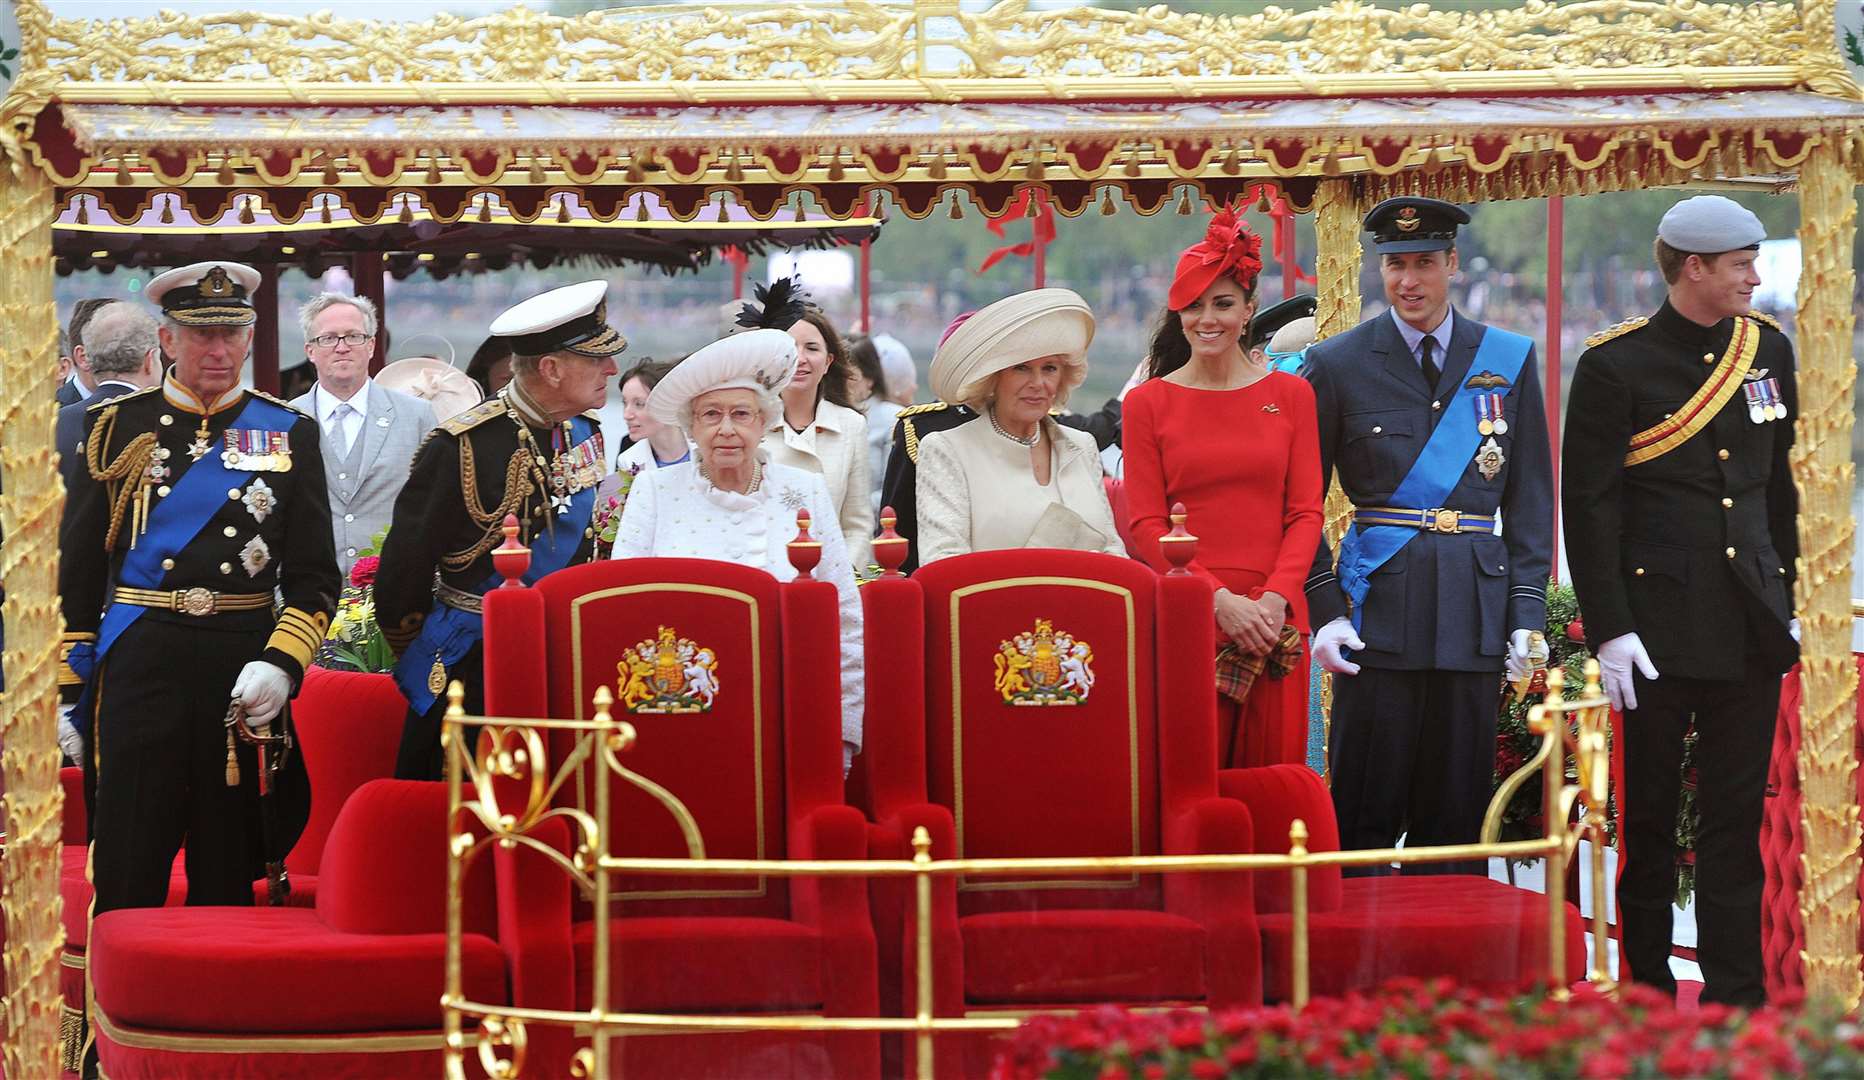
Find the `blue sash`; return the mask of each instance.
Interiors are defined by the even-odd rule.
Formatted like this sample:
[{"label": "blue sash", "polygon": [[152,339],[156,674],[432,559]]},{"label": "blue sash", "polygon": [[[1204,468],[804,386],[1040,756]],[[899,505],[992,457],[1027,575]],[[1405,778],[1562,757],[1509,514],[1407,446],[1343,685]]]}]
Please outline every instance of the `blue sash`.
[{"label": "blue sash", "polygon": [[[483,637],[482,614],[461,610],[436,602],[415,638],[402,653],[393,670],[393,679],[415,713],[426,715],[440,695],[429,689],[429,677],[436,662],[450,671]],[[556,516],[554,526],[542,531],[530,541],[531,560],[522,581],[531,586],[547,575],[568,566],[584,539],[594,515],[596,488],[593,484],[571,496],[568,508]],[[594,434],[594,424],[579,415],[571,421],[571,446],[579,445]],[[482,596],[502,581],[502,576],[495,574],[471,591]]]},{"label": "blue sash", "polygon": [[[1443,506],[1461,479],[1482,440],[1473,399],[1477,393],[1493,392],[1491,388],[1473,388],[1466,379],[1446,408],[1445,414],[1391,497],[1391,506],[1410,509],[1432,509]],[[1369,590],[1370,576],[1417,535],[1419,529],[1397,526],[1360,526],[1356,524],[1342,537],[1337,572],[1343,589],[1352,602],[1351,620],[1356,633],[1361,625],[1364,599]],[[1489,326],[1470,365],[1471,373],[1492,372],[1508,379],[1510,395],[1533,343],[1530,338]]]},{"label": "blue sash", "polygon": [[[252,473],[230,469],[216,451],[191,464],[149,512],[146,530],[124,558],[117,584],[138,589],[159,589],[164,575],[161,561],[178,553],[201,532],[216,512],[225,504],[228,489],[243,486]],[[292,410],[252,396],[231,423],[231,427],[287,433],[300,416]],[[102,618],[90,663],[103,658],[119,635],[150,609],[143,607],[112,603]],[[72,669],[85,678],[89,673]]]}]

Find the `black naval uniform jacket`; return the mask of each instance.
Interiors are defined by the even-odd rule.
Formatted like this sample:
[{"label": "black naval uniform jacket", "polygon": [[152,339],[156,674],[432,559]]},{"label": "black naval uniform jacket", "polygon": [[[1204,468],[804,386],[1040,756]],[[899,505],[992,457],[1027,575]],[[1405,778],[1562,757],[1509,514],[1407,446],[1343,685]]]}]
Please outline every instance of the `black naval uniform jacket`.
[{"label": "black naval uniform jacket", "polygon": [[[896,516],[895,532],[908,540],[908,556],[900,569],[908,574],[918,568],[916,500],[916,465],[919,443],[930,434],[952,429],[979,416],[967,406],[935,402],[907,407],[896,418],[882,486],[882,506],[892,506]],[[1094,437],[1098,450],[1104,450],[1120,441],[1122,401],[1116,396],[1104,403],[1101,409],[1091,414],[1065,413],[1054,417],[1059,424],[1085,431]]]},{"label": "black naval uniform jacket", "polygon": [[[1490,436],[1502,451],[1504,463],[1492,478],[1484,476],[1473,458],[1445,502],[1445,509],[1504,517],[1503,534],[1421,532],[1371,575],[1359,635],[1367,648],[1352,652],[1353,661],[1392,670],[1500,671],[1513,629],[1543,630],[1552,548],[1551,453],[1535,355],[1531,349],[1503,403],[1507,432]],[[1451,338],[1434,395],[1388,311],[1309,348],[1307,377],[1315,388],[1323,485],[1335,473],[1355,507],[1390,507],[1392,495],[1465,381],[1482,373],[1470,368],[1487,327],[1453,310]],[[1334,571],[1331,549],[1323,536],[1305,589],[1314,628],[1349,613],[1349,601]]]},{"label": "black naval uniform jacket", "polygon": [[[139,618],[191,628],[269,633],[263,653],[248,658],[278,665],[297,686],[329,627],[340,586],[316,421],[277,399],[248,390],[208,418],[210,454],[220,454],[225,433],[254,395],[298,416],[286,435],[292,464],[288,471],[237,471],[215,512],[195,535],[177,543],[152,532],[136,538],[136,544],[174,544],[158,588],[174,592],[197,588],[232,594],[274,593],[283,600],[277,609],[223,612],[204,617],[155,608],[146,609]],[[102,482],[86,468],[74,470],[61,525],[59,585],[68,642],[94,639],[131,542],[132,514],[124,512],[113,551],[106,551],[115,483]],[[170,474],[147,488],[152,510],[193,464],[187,450],[195,438],[202,411],[200,400],[170,376],[162,385],[93,404],[85,416],[85,447],[93,459],[107,466],[140,434],[153,434]],[[254,494],[261,482],[270,492],[269,498]]]},{"label": "black naval uniform jacket", "polygon": [[[521,445],[516,416],[502,397],[495,397],[435,427],[414,456],[409,477],[397,499],[373,588],[378,620],[392,649],[399,656],[417,635],[435,603],[435,581],[469,593],[481,593],[494,574],[491,549],[503,542],[500,520],[478,525],[469,513],[465,493],[470,484],[482,510],[488,513],[505,501],[508,465]],[[549,493],[538,487],[513,508],[520,521],[519,542],[527,544],[551,522]],[[481,688],[477,649],[449,676],[462,679],[475,703]],[[547,475],[555,453],[550,427],[529,426],[531,438],[544,455],[538,465]],[[593,526],[584,535],[568,566],[589,562],[594,551]]]},{"label": "black naval uniform jacket", "polygon": [[1796,528],[1797,496],[1788,461],[1797,409],[1794,357],[1788,339],[1768,320],[1752,317],[1761,336],[1749,379],[1776,379],[1787,414],[1783,420],[1752,423],[1745,394],[1739,390],[1698,434],[1661,456],[1629,467],[1623,463],[1631,438],[1675,412],[1702,385],[1730,345],[1734,318],[1708,328],[1683,317],[1666,302],[1652,318],[1603,335],[1581,356],[1572,382],[1563,455],[1562,498],[1568,558],[1590,647],[1635,631],[1661,675],[1719,681],[1784,672],[1796,660],[1797,648],[1788,631],[1798,543]]}]

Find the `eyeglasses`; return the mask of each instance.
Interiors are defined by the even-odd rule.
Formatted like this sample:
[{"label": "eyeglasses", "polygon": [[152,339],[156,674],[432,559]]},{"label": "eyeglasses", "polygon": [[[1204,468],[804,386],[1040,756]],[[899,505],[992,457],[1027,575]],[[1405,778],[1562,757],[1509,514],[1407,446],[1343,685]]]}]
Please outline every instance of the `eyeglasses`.
[{"label": "eyeglasses", "polygon": [[346,344],[352,347],[358,347],[370,340],[373,335],[357,332],[350,332],[343,334],[323,334],[312,338],[311,343],[321,348],[334,348],[338,343]]},{"label": "eyeglasses", "polygon": [[749,407],[738,406],[727,410],[717,407],[708,407],[695,414],[694,420],[697,427],[709,429],[718,427],[728,419],[734,427],[750,427],[756,424],[757,412]]}]

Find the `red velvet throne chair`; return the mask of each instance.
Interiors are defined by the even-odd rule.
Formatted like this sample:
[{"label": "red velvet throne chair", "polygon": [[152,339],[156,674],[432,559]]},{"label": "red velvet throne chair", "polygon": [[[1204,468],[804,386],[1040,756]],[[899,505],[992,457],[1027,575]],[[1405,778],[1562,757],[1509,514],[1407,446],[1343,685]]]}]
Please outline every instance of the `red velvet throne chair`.
[{"label": "red velvet throne chair", "polygon": [[[310,667],[292,707],[299,744],[311,780],[312,804],[306,827],[285,861],[292,887],[291,904],[306,907],[314,905],[327,839],[348,797],[367,781],[391,776],[406,703],[389,676]],[[91,890],[87,875],[88,839],[80,769],[67,767],[62,774],[66,789],[61,875],[62,919],[67,935],[61,962],[61,990],[64,1006],[67,1064],[73,1066],[82,1036]],[[185,902],[186,883],[179,855],[172,874],[168,904],[174,906]],[[266,885],[255,881],[255,903],[265,904]]]},{"label": "red velvet throne chair", "polygon": [[[447,793],[444,784],[376,779],[353,792],[330,829],[313,907],[169,907],[112,911],[96,917],[91,928],[91,975],[95,999],[93,1024],[102,1072],[114,1080],[163,1080],[174,1077],[278,1080],[333,1076],[369,1080],[440,1074],[446,919]],[[505,1004],[522,943],[516,934],[501,934],[496,911],[494,862],[513,864],[529,854],[502,850],[471,868],[463,892],[462,988],[471,1000]]]},{"label": "red velvet throne chair", "polygon": [[[865,585],[869,713],[864,752],[874,817],[869,846],[875,858],[910,858],[913,829],[928,828],[934,858],[1238,853],[1253,850],[1249,810],[1217,793],[1213,693],[1214,619],[1208,586],[1191,577],[1159,576],[1139,562],[1092,553],[1019,549],[949,558],[923,567],[910,579],[882,579]],[[1096,1004],[1237,1006],[1261,1001],[1260,944],[1248,874],[1111,875],[1060,879],[967,877],[936,882],[934,920],[935,1012],[948,1016]],[[872,884],[886,1007],[908,1017],[915,1006],[911,883],[891,880]],[[989,1039],[944,1036],[937,1042],[939,1076],[980,1076],[989,1069]]]},{"label": "red velvet throne chair", "polygon": [[[620,759],[625,768],[662,787],[690,811],[710,858],[864,858],[865,820],[842,800],[837,594],[830,584],[801,579],[781,585],[765,571],[702,559],[632,559],[571,568],[548,576],[534,587],[494,589],[486,601],[486,709],[491,716],[585,718],[597,686],[615,687],[614,715],[634,724],[639,739]],[[613,883],[611,1009],[666,1013],[876,1015],[875,946],[864,885],[856,878],[619,876]],[[651,1034],[611,1041],[616,1069],[652,1077],[864,1077],[879,1072],[878,1039],[870,1033],[742,1033],[711,1035]],[[590,1010],[595,913],[586,897],[571,897],[566,878],[542,873],[500,885],[554,962],[527,974],[519,1005]],[[558,792],[558,802],[593,812],[592,784],[605,775],[612,791],[610,851],[621,856],[686,858],[690,851],[670,808],[627,779],[586,766]],[[554,732],[552,763],[565,761],[575,733]],[[710,679],[693,680],[674,659],[710,662]]]}]

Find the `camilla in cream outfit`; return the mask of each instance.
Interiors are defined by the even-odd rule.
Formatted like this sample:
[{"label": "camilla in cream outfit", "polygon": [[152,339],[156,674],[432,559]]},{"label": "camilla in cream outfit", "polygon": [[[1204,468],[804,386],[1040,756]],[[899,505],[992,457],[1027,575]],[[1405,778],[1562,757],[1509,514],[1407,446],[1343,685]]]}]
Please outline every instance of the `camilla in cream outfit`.
[{"label": "camilla in cream outfit", "polygon": [[635,480],[618,526],[612,557],[684,557],[722,560],[767,571],[782,581],[795,577],[786,546],[797,536],[796,511],[807,508],[817,526],[812,531],[823,553],[813,576],[834,584],[839,592],[842,728],[845,769],[861,743],[864,702],[862,612],[846,545],[836,526],[836,509],[821,475],[769,461],[760,443],[770,416],[781,416],[776,391],[789,382],[798,353],[787,332],[758,328],[714,342],[686,358],[654,388],[647,407],[657,421],[679,425],[694,443],[693,460],[642,471]]},{"label": "camilla in cream outfit", "polygon": [[951,429],[927,436],[920,444],[916,502],[922,564],[966,552],[1028,547],[1066,548],[1125,555],[1105,493],[1097,448],[1090,434],[1060,426],[1049,416],[1083,380],[1095,322],[1084,300],[1067,289],[1042,289],[1006,298],[953,325],[931,363],[931,384],[943,401],[971,406],[980,416]]}]

